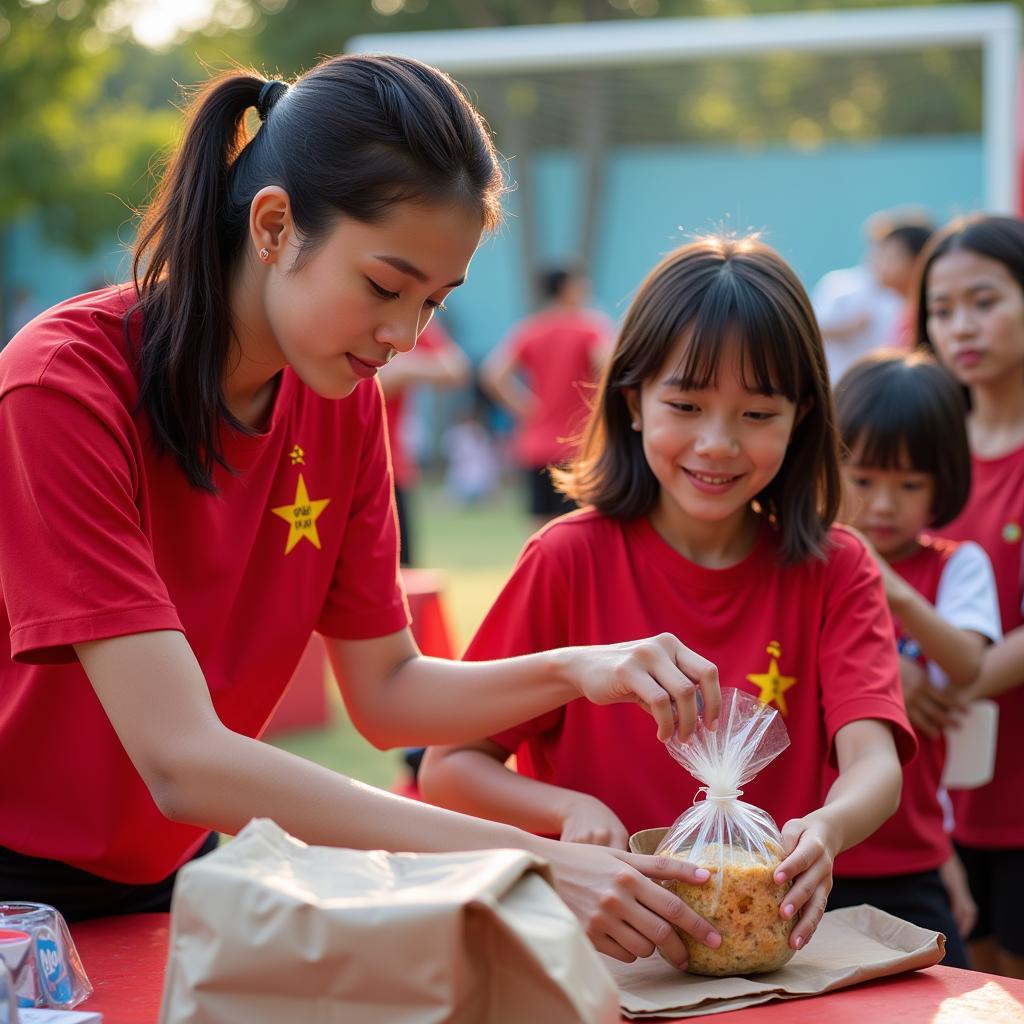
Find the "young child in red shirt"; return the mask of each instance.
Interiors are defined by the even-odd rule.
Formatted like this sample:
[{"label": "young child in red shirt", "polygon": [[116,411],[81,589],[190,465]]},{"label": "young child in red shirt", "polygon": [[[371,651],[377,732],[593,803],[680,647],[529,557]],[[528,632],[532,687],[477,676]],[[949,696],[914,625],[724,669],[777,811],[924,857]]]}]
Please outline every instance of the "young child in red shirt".
[{"label": "young child in red shirt", "polygon": [[[842,520],[865,536],[878,561],[895,625],[908,714],[918,733],[919,755],[905,767],[900,809],[871,836],[838,858],[829,908],[867,903],[947,936],[945,965],[967,967],[967,957],[941,872],[953,855],[939,793],[946,753],[945,735],[934,719],[957,701],[977,677],[986,646],[1001,639],[998,604],[991,563],[979,545],[929,537],[924,531],[945,526],[961,512],[970,491],[970,463],[962,395],[953,377],[922,352],[906,355],[884,350],[856,362],[835,386],[838,421],[843,444],[846,494]],[[835,778],[829,771],[825,787]]]},{"label": "young child in red shirt", "polygon": [[1024,221],[1009,217],[972,217],[946,226],[926,250],[921,277],[917,323],[918,342],[932,349],[966,390],[970,404],[966,422],[972,460],[971,494],[961,515],[940,532],[951,538],[976,540],[993,561],[1005,641],[986,652],[978,681],[971,687],[971,695],[995,697],[1000,708],[994,777],[987,786],[952,794],[956,821],[954,835],[978,909],[978,921],[968,943],[972,961],[976,968],[1024,979],[1024,806],[1019,791],[1024,771],[1024,550],[1021,539],[1024,526]]},{"label": "young child in red shirt", "polygon": [[[824,913],[835,856],[873,832],[897,807],[901,763],[916,747],[904,710],[892,629],[879,571],[859,538],[832,523],[842,495],[834,412],[820,335],[809,301],[795,274],[775,252],[755,239],[707,238],[675,250],[649,273],[626,316],[578,458],[561,478],[566,493],[587,506],[546,526],[528,542],[511,577],[469,648],[469,659],[545,650],[567,643],[614,643],[655,631],[680,629],[717,662],[723,684],[748,691],[782,712],[792,745],[744,787],[744,799],[769,811],[782,827],[786,853],[775,877],[795,882],[780,914],[802,916],[790,938],[795,949],[807,942]],[[476,743],[429,750],[420,782],[426,798],[540,833],[622,848],[633,831],[670,824],[697,796],[697,784],[652,737],[640,706],[590,707],[576,702]],[[830,760],[840,772],[822,805],[819,774]],[[518,773],[503,763],[516,753]]]}]

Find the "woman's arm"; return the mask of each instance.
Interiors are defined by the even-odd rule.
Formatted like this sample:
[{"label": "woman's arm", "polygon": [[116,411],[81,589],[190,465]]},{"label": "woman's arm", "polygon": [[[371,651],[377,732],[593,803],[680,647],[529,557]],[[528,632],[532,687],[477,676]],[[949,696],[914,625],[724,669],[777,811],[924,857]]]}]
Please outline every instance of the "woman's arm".
[{"label": "woman's arm", "polygon": [[360,732],[379,748],[460,743],[494,734],[582,696],[597,704],[637,702],[655,718],[660,741],[677,734],[684,740],[696,726],[698,688],[704,704],[704,718],[714,726],[722,707],[716,667],[667,634],[643,640],[603,646],[571,647],[495,661],[454,662],[420,656],[407,630],[382,638],[355,641],[325,638],[328,654],[337,676],[348,711]]},{"label": "woman's arm", "polygon": [[902,784],[902,772],[891,728],[885,721],[866,719],[852,722],[838,730],[834,740],[839,771],[822,808],[786,823],[782,831],[786,856],[776,872],[775,879],[780,884],[792,878],[793,885],[780,911],[783,917],[790,918],[799,912],[801,916],[790,937],[790,944],[798,949],[810,938],[822,917],[832,885],[832,868],[836,855],[872,834],[898,808]]},{"label": "woman's arm", "polygon": [[613,811],[593,796],[520,775],[504,766],[509,753],[485,738],[477,742],[456,746],[429,748],[421,765],[418,780],[420,791],[431,802],[460,812],[503,822],[531,832],[559,836],[563,841],[588,843],[620,849],[628,848],[628,832]]},{"label": "woman's arm", "polygon": [[182,633],[163,630],[78,644],[75,649],[102,705],[129,756],[163,814],[173,819],[234,834],[255,816],[267,816],[304,841],[314,844],[427,852],[506,847],[525,849],[550,861],[558,891],[581,920],[596,948],[626,961],[649,954],[659,945],[674,962],[685,963],[685,948],[669,924],[675,923],[700,939],[717,944],[710,926],[649,877],[701,881],[692,866],[666,858],[643,857],[541,839],[504,825],[479,820],[384,793],[226,728],[216,715],[202,672]]}]

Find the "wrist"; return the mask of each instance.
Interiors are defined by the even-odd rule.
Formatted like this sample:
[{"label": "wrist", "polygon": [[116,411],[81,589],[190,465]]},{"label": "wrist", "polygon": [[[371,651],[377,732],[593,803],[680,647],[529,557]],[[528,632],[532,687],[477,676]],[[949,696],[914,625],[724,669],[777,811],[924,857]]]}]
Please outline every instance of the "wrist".
[{"label": "wrist", "polygon": [[557,686],[559,693],[562,697],[561,703],[565,703],[580,696],[582,692],[579,682],[578,663],[578,653],[576,648],[566,647],[544,652],[543,656],[545,660],[543,668],[545,678],[549,679]]},{"label": "wrist", "polygon": [[827,806],[813,812],[806,817],[805,821],[814,828],[830,858],[834,860],[845,848],[845,840],[844,833],[839,820],[831,814]]}]

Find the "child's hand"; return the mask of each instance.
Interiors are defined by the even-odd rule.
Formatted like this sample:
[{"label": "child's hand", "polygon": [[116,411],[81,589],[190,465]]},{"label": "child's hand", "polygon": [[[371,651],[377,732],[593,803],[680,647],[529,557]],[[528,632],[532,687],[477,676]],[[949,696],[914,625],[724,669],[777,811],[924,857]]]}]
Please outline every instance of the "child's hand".
[{"label": "child's hand", "polygon": [[672,926],[677,926],[711,948],[718,948],[723,940],[710,924],[694,912],[685,902],[653,879],[670,879],[701,885],[709,876],[708,871],[676,858],[637,855],[585,845],[551,841],[551,849],[543,851],[552,868],[556,890],[580,920],[590,940],[599,951],[627,963],[660,950],[668,961],[683,971],[689,964],[685,945]]},{"label": "child's hand", "polygon": [[792,879],[793,886],[786,895],[780,908],[780,916],[789,920],[799,913],[800,917],[790,936],[789,943],[793,949],[801,949],[812,936],[824,914],[832,883],[833,863],[839,847],[838,839],[827,825],[813,815],[788,821],[782,831],[785,857],[776,870],[774,880],[778,885]]},{"label": "child's hand", "polygon": [[953,919],[962,938],[966,939],[973,930],[977,921],[978,909],[971,893],[963,865],[955,852],[940,868],[940,876],[948,896]]},{"label": "child's hand", "polygon": [[713,731],[722,708],[717,667],[685,646],[673,634],[663,633],[653,638],[603,646],[567,648],[551,654],[568,659],[565,668],[565,678],[587,699],[598,705],[626,702],[639,703],[657,721],[659,741],[666,742],[675,734],[684,742],[695,730],[698,714],[698,689],[703,702],[703,720]]},{"label": "child's hand", "polygon": [[963,694],[953,690],[939,690],[930,683],[926,669],[915,661],[900,655],[900,669],[905,705],[910,722],[920,733],[930,738],[938,737],[946,727],[956,727],[963,713]]},{"label": "child's hand", "polygon": [[581,793],[573,793],[562,813],[562,831],[560,837],[562,841],[584,843],[624,850],[628,848],[628,831],[611,809],[601,801],[587,794]]}]

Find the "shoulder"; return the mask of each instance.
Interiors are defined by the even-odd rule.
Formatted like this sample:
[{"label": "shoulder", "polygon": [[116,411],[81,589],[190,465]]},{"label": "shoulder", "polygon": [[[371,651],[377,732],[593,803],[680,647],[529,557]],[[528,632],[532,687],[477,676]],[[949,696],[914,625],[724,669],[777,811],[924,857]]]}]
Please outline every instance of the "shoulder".
[{"label": "shoulder", "polygon": [[46,311],[23,328],[0,354],[0,397],[18,387],[40,386],[67,393],[86,405],[107,402],[113,397],[127,404],[133,404],[138,392],[136,375],[129,355],[129,343],[125,333],[125,315],[132,303],[132,294],[127,287],[117,286],[71,299]]},{"label": "shoulder", "polygon": [[568,513],[553,520],[538,531],[528,540],[523,552],[523,557],[529,557],[559,565],[565,568],[573,564],[592,559],[595,552],[607,553],[623,542],[623,525],[592,508],[586,507]]},{"label": "shoulder", "polygon": [[857,533],[840,524],[834,524],[829,530],[823,559],[819,562],[825,575],[832,579],[849,580],[863,575],[880,577],[880,573],[874,559]]}]

